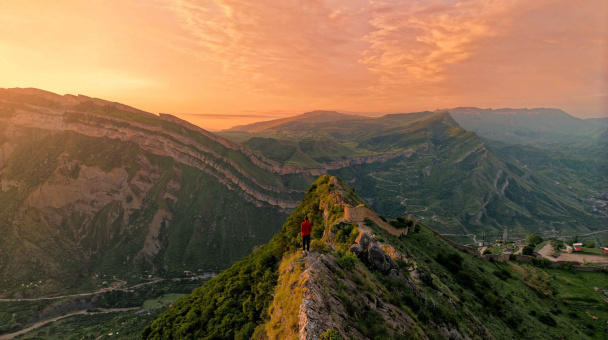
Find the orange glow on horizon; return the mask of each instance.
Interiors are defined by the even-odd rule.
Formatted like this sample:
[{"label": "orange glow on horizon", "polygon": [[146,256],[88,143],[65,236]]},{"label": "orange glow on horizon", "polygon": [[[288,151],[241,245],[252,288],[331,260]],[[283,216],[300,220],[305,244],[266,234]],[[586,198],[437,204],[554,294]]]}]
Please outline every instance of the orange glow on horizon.
[{"label": "orange glow on horizon", "polygon": [[0,87],[34,87],[62,94],[80,94],[120,102],[154,113],[170,113],[212,130],[321,109],[358,112],[409,112],[462,106],[493,107],[557,107],[579,117],[608,116],[608,1],[590,1],[581,3],[565,0],[485,0],[373,1],[301,0],[271,1],[219,0],[85,1],[0,0]]}]

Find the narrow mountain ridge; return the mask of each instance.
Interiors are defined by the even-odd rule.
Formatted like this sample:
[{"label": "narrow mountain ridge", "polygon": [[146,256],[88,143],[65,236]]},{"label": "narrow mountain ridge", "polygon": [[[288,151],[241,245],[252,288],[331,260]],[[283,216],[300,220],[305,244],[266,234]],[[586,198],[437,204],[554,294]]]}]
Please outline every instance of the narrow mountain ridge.
[{"label": "narrow mountain ridge", "polygon": [[[497,263],[483,260],[473,251],[461,252],[414,219],[386,220],[401,231],[398,237],[381,226],[386,223],[345,183],[335,177],[322,176],[310,187],[301,203],[270,242],[176,303],[142,333],[144,339],[412,339],[510,339],[514,338],[551,339],[556,337],[577,338],[601,338],[607,331],[608,314],[601,291],[608,286],[608,281],[603,273],[586,273],[574,274],[565,270],[545,269],[524,263]],[[299,224],[307,215],[313,224],[311,251],[304,255],[300,250]],[[585,309],[578,306],[581,300],[587,301],[595,319],[589,317]],[[573,285],[578,292],[572,294]]]}]

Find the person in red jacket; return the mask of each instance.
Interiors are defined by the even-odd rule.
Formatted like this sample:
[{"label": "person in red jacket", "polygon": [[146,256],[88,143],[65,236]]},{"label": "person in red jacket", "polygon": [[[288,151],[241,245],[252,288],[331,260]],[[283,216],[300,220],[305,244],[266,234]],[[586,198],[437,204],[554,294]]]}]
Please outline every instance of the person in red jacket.
[{"label": "person in red jacket", "polygon": [[306,215],[305,217],[305,221],[301,223],[301,227],[302,243],[303,247],[302,251],[309,251],[310,243],[310,236],[312,228],[312,224],[308,221],[308,217]]}]

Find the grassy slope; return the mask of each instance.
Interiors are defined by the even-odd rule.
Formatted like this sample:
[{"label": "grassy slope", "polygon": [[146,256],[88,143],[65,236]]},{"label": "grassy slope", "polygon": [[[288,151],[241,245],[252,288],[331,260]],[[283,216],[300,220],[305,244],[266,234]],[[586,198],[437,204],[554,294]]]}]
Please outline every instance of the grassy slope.
[{"label": "grassy slope", "polygon": [[[519,263],[498,264],[477,259],[457,251],[423,227],[420,232],[398,239],[373,226],[379,238],[391,244],[409,259],[400,270],[405,279],[392,279],[368,268],[356,259],[353,268],[345,267],[332,278],[340,289],[335,297],[345,305],[347,323],[369,338],[416,338],[423,333],[432,338],[443,338],[442,328],[453,329],[474,339],[485,338],[505,339],[518,338],[531,339],[564,337],[569,338],[602,338],[607,331],[608,312],[600,289],[608,289],[608,279],[601,273],[574,273],[562,270],[550,270]],[[329,202],[327,193],[331,190],[324,176],[309,190],[302,203],[290,217],[281,231],[269,243],[178,302],[151,326],[144,331],[144,338],[155,339],[175,338],[238,339],[293,336],[297,330],[295,322],[299,294],[293,287],[300,287],[295,277],[299,271],[296,259],[298,225],[304,214],[310,214],[317,226],[318,206]],[[395,312],[407,314],[415,323],[400,331],[375,312],[356,313],[366,307],[359,304],[371,295],[400,308]],[[411,289],[412,280],[405,268],[414,263],[418,266],[416,289]],[[335,206],[328,206],[331,221],[326,228],[331,228],[341,213]],[[341,258],[345,254],[331,250],[327,255]],[[348,292],[344,289],[354,282],[358,286]],[[595,321],[587,315],[587,311],[600,319]],[[356,195],[351,191],[349,195],[356,200]]]},{"label": "grassy slope", "polygon": [[533,109],[537,114],[528,114],[526,110],[514,110],[509,114],[500,114],[500,110],[493,112],[488,111],[478,115],[453,113],[454,119],[465,128],[471,130],[488,139],[488,143],[496,154],[507,160],[527,167],[563,185],[571,187],[581,197],[596,197],[598,188],[605,188],[607,184],[605,175],[608,168],[608,160],[606,156],[607,140],[601,136],[606,135],[606,126],[602,124],[595,124],[591,121],[575,118],[560,110],[550,109]]},{"label": "grassy slope", "polygon": [[279,274],[279,265],[285,253],[299,248],[299,225],[305,215],[309,215],[314,225],[323,225],[318,204],[325,203],[330,211],[334,211],[334,218],[338,217],[339,209],[333,208],[330,194],[329,176],[323,176],[316,181],[307,192],[302,202],[290,216],[279,233],[269,242],[213,279],[207,284],[179,301],[150,327],[144,331],[144,337],[152,339],[175,338],[192,339],[203,338],[207,339],[222,338],[228,339],[237,338],[247,338],[259,327],[269,320],[268,311]]},{"label": "grassy slope", "polygon": [[[500,235],[505,225],[512,229],[514,235],[525,236],[526,231],[547,229],[551,222],[567,219],[575,222],[557,227],[565,233],[578,232],[599,224],[598,217],[587,213],[588,207],[576,198],[568,188],[556,185],[547,178],[522,169],[514,164],[505,162],[491,153],[481,149],[462,159],[471,150],[484,146],[476,136],[459,128],[448,120],[448,125],[437,119],[426,124],[424,129],[411,129],[405,136],[422,133],[432,142],[431,148],[417,152],[408,159],[395,159],[387,162],[359,165],[331,172],[347,181],[381,213],[390,216],[406,215],[410,213],[423,218],[425,222],[444,233],[463,234],[489,232]],[[402,144],[398,141],[392,141],[395,148]]]},{"label": "grassy slope", "polygon": [[242,144],[256,151],[258,151],[268,158],[289,165],[312,166],[314,167],[326,162],[333,162],[372,153],[368,151],[358,151],[329,139],[321,140],[303,140],[299,141],[285,140],[273,138],[252,137]]},{"label": "grassy slope", "polygon": [[[186,269],[193,270],[200,268],[219,270],[227,267],[234,261],[249,253],[254,246],[264,243],[274,235],[287,215],[278,208],[270,206],[258,207],[244,200],[236,193],[227,189],[213,177],[197,169],[177,163],[169,157],[163,157],[144,152],[136,144],[104,138],[87,137],[71,132],[53,132],[36,129],[24,128],[19,131],[18,146],[3,171],[2,177],[20,184],[0,192],[0,218],[9,221],[16,219],[20,225],[7,231],[9,235],[0,246],[0,276],[4,287],[8,288],[43,279],[50,290],[73,289],[84,283],[93,272],[107,273],[131,279],[131,275],[147,271],[154,274],[173,275]],[[143,179],[154,183],[141,209],[135,211],[125,226],[117,220],[126,212],[118,202],[111,202],[89,219],[70,212],[59,212],[67,216],[60,226],[50,226],[43,213],[29,208],[22,217],[17,218],[20,207],[33,190],[54,176],[59,154],[67,154],[68,161],[108,171],[125,167],[131,181],[140,168],[137,159],[143,157],[160,170],[160,179]],[[243,154],[222,146],[200,133],[186,129],[177,124],[161,120],[154,115],[122,111],[114,107],[83,103],[71,109],[65,118],[72,122],[81,121],[90,124],[109,124],[119,127],[134,122],[186,135],[231,159],[260,182],[278,187],[307,188],[309,179],[282,178],[258,168]],[[134,262],[135,254],[142,248],[147,232],[147,226],[159,208],[167,209],[174,217],[170,225],[160,232],[164,248],[153,262]],[[18,102],[2,102],[2,115],[10,115],[14,108],[37,110],[24,103],[38,105],[42,108],[59,108],[56,102],[29,95],[20,95],[12,99]],[[171,180],[181,183],[177,203],[163,197]],[[238,178],[253,187],[257,185],[224,162],[217,160]],[[4,122],[0,127],[1,142],[16,142],[6,136],[13,132]],[[279,198],[293,200],[301,194],[279,194],[259,188],[263,193]],[[78,166],[73,173],[60,174],[70,178],[78,178]],[[95,118],[75,111],[82,111],[102,116]],[[20,289],[21,294],[34,294],[38,292]],[[102,117],[123,119],[122,123]],[[173,173],[173,167],[182,173],[178,176]],[[146,131],[150,133],[167,135],[163,132]]]},{"label": "grassy slope", "polygon": [[[608,289],[608,279],[604,273],[572,272],[562,270],[538,268],[527,264],[511,262],[506,264],[489,262],[460,253],[423,228],[420,233],[414,234],[402,239],[397,239],[381,231],[385,239],[418,265],[422,272],[430,274],[432,280],[428,280],[422,287],[426,295],[432,297],[440,311],[433,313],[434,318],[444,318],[448,323],[474,338],[477,332],[474,324],[476,319],[497,339],[523,338],[527,339],[580,338],[603,338],[607,331],[608,312],[602,291],[596,292],[593,287]],[[455,255],[463,259],[462,266],[456,270],[437,261],[440,254],[444,256]],[[586,314],[587,310],[600,318],[594,321]],[[506,271],[511,278],[496,274]],[[555,326],[548,318],[555,320]]]}]

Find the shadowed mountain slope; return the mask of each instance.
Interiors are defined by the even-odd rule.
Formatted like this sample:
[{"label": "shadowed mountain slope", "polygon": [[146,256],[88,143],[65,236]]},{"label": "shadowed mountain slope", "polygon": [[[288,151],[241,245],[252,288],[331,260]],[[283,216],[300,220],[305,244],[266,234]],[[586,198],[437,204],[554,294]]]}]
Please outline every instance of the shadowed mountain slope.
[{"label": "shadowed mountain slope", "polygon": [[15,294],[36,295],[77,288],[97,274],[106,274],[130,281],[137,280],[141,274],[168,276],[180,275],[184,270],[218,271],[250,252],[253,247],[266,242],[278,229],[282,221],[296,204],[313,177],[277,174],[274,162],[259,158],[247,149],[169,115],[158,116],[117,103],[81,96],[62,96],[35,89],[0,89],[0,219],[2,226],[2,241],[0,245],[0,282],[3,288],[11,290],[27,282],[42,281],[39,288],[13,290]]}]

